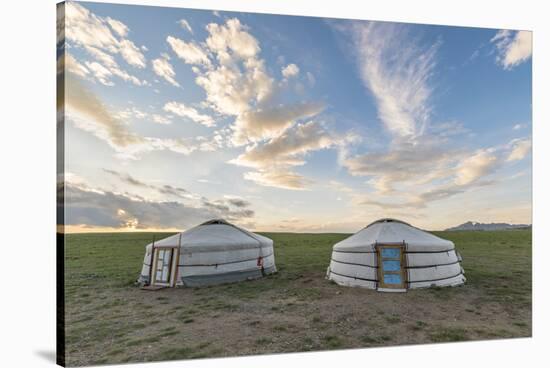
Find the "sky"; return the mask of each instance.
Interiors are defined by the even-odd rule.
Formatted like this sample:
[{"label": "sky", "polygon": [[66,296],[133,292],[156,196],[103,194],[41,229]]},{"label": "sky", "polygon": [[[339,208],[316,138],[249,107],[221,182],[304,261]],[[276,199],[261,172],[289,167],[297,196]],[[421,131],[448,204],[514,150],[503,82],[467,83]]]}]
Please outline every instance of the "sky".
[{"label": "sky", "polygon": [[531,223],[532,173],[531,141],[532,33],[521,31],[350,20],[82,2],[69,2],[58,7],[57,72],[64,93],[58,99],[58,134],[65,155],[58,178],[58,192],[64,195],[65,232],[183,230],[212,218],[222,218],[255,231],[322,232],[355,232],[378,218],[394,217],[429,230],[441,230],[467,221]]}]

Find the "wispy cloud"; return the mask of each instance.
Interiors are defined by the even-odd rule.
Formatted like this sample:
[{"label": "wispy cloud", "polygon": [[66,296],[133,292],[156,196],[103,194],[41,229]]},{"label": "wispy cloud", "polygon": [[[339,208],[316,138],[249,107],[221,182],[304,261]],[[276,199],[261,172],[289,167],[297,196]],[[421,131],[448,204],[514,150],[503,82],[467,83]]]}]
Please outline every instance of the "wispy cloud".
[{"label": "wispy cloud", "polygon": [[143,181],[137,179],[130,175],[126,173],[122,173],[114,170],[104,168],[103,171],[118,178],[122,182],[134,186],[153,190],[161,194],[173,197],[184,199],[194,199],[198,197],[194,195],[187,190],[183,188],[179,187],[175,187],[167,184],[159,185],[150,184]]},{"label": "wispy cloud", "polygon": [[457,148],[450,139],[468,132],[459,122],[433,123],[432,118],[433,105],[431,99],[434,89],[434,77],[437,64],[437,51],[441,43],[422,44],[418,38],[411,38],[407,26],[374,22],[356,22],[350,27],[335,23],[334,28],[351,38],[358,69],[365,86],[375,99],[379,117],[390,136],[390,141],[386,150],[352,155],[344,149],[340,162],[352,176],[365,176],[375,192],[367,197],[356,195],[355,202],[365,205],[390,208],[408,207],[423,208],[430,202],[442,200],[478,187],[493,184],[494,180],[486,179],[508,161],[524,158],[530,149],[530,144],[523,142],[497,147],[481,148],[471,151],[466,148]]},{"label": "wispy cloud", "polygon": [[207,127],[211,127],[215,126],[215,121],[211,116],[204,114],[200,113],[195,109],[191,107],[187,106],[183,103],[172,101],[173,102],[168,102],[164,105],[163,109],[168,112],[172,113],[178,116],[186,118],[203,125]]},{"label": "wispy cloud", "polygon": [[121,114],[114,112],[108,107],[90,90],[84,86],[82,82],[69,74],[65,75],[66,96],[64,100],[58,101],[58,110],[65,113],[65,118],[79,128],[89,132],[108,144],[116,153],[118,157],[128,159],[135,159],[145,152],[167,150],[186,155],[198,150],[210,149],[197,139],[189,138],[163,138],[142,136],[132,132]]},{"label": "wispy cloud", "polygon": [[190,34],[194,34],[193,30],[188,21],[184,19],[180,19],[178,22],[178,23],[183,29],[187,30]]},{"label": "wispy cloud", "polygon": [[64,106],[67,112],[80,114],[94,121],[98,129],[97,133],[110,140],[113,146],[125,147],[132,144],[144,143],[143,138],[129,131],[124,123],[116,118],[114,114],[109,110],[99,98],[88,89],[78,80],[69,75],[65,77],[66,83],[66,106]]},{"label": "wispy cloud", "polygon": [[307,190],[308,186],[313,183],[313,181],[288,169],[264,169],[252,172],[247,172],[244,174],[244,178],[263,186],[292,190]]},{"label": "wispy cloud", "polygon": [[406,28],[400,25],[374,22],[357,22],[351,28],[351,34],[355,47],[361,77],[366,86],[376,99],[379,117],[391,134],[403,137],[414,137],[423,134],[430,117],[431,109],[429,101],[433,88],[429,83],[436,65],[435,54],[439,46],[439,41],[427,47],[421,46],[408,36]]}]

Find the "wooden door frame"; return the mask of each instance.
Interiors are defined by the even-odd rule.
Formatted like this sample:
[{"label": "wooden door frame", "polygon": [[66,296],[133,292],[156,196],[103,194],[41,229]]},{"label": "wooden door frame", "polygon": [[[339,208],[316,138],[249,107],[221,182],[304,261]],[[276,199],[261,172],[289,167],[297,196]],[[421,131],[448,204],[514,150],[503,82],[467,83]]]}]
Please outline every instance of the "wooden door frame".
[{"label": "wooden door frame", "polygon": [[[154,285],[171,287],[175,286],[175,280],[178,266],[177,265],[178,262],[179,248],[164,246],[155,246],[153,250],[151,268],[151,285]],[[168,280],[165,284],[164,282],[160,283],[156,281],[158,254],[158,250],[167,250],[171,251],[171,256],[169,264],[168,276]]]},{"label": "wooden door frame", "polygon": [[[405,253],[406,247],[405,242],[402,243],[379,243],[375,245],[376,253],[377,257],[378,275],[378,288],[387,289],[407,290],[407,284],[406,257]],[[399,260],[400,260],[401,268],[399,272],[401,276],[401,284],[388,284],[384,283],[384,271],[382,261],[382,256],[381,249],[389,249],[399,249],[400,253]],[[388,273],[396,273],[396,271],[389,271]]]}]

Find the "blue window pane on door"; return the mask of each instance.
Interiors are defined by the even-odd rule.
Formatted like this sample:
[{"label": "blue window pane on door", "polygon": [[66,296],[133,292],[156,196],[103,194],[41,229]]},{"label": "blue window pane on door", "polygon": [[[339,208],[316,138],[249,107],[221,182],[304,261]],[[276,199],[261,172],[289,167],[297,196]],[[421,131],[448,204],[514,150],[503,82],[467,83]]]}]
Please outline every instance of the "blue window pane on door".
[{"label": "blue window pane on door", "polygon": [[400,256],[400,249],[396,248],[382,248],[381,253],[382,257],[385,258],[399,258]]},{"label": "blue window pane on door", "polygon": [[389,285],[390,284],[401,284],[401,275],[399,274],[384,274],[384,283]]},{"label": "blue window pane on door", "polygon": [[401,269],[401,265],[400,261],[392,260],[384,260],[383,262],[382,260],[383,266],[383,270],[386,271],[400,271]]}]

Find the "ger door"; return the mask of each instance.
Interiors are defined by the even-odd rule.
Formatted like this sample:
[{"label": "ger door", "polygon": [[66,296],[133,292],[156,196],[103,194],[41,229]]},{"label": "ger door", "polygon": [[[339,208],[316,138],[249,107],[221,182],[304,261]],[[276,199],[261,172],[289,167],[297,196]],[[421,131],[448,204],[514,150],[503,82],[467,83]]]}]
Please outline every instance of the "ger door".
[{"label": "ger door", "polygon": [[376,246],[378,259],[378,269],[379,289],[383,289],[397,291],[406,291],[406,279],[404,251],[404,247],[402,244],[396,245],[384,245],[380,244]]},{"label": "ger door", "polygon": [[173,248],[164,248],[160,247],[156,249],[155,247],[152,268],[153,266],[152,285],[171,286],[172,282],[173,266],[174,253],[175,249]]}]

